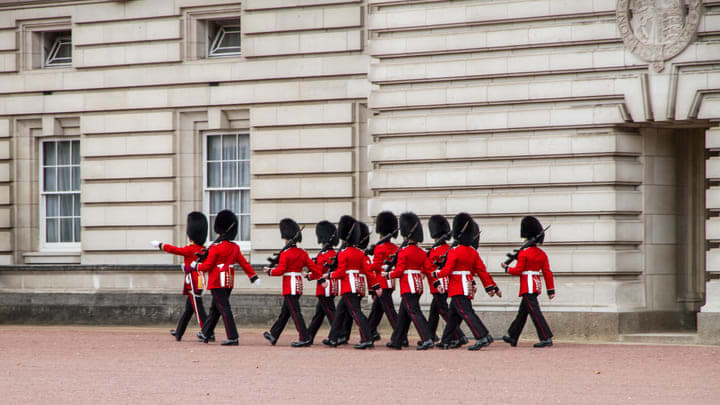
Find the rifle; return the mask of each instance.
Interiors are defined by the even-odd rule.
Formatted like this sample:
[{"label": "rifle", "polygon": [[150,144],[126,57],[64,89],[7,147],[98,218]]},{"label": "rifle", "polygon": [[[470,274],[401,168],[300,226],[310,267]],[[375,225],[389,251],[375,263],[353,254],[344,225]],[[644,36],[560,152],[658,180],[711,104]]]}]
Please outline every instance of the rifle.
[{"label": "rifle", "polygon": [[[195,253],[197,258],[196,262],[199,264],[206,260],[209,252],[209,248],[204,246],[201,251]],[[218,235],[218,237],[212,242],[211,246],[220,242],[227,239],[225,235],[233,229],[236,223],[234,223],[223,233]]]},{"label": "rifle", "polygon": [[452,231],[449,232],[441,236],[430,248],[427,252],[427,256],[429,257],[431,253],[435,248],[440,246],[445,243],[451,238],[452,232]]},{"label": "rifle", "polygon": [[338,265],[338,257],[340,252],[344,250],[347,246],[347,242],[345,241],[344,240],[340,247],[337,254],[329,261],[324,264],[324,265],[327,269],[327,273],[329,274],[336,270]]},{"label": "rifle", "polygon": [[[397,264],[398,259],[398,255],[401,250],[408,245],[409,241],[409,237],[406,237],[396,251],[387,259],[383,262],[383,266],[387,266],[385,271],[391,271]],[[408,235],[412,235],[415,230],[419,224],[418,221],[411,229],[408,233]]]},{"label": "rifle", "polygon": [[371,256],[374,255],[374,250],[376,246],[384,243],[390,241],[393,237],[393,235],[397,232],[399,228],[395,228],[397,229],[381,238],[376,244],[373,244],[364,251],[364,252],[367,256]]},{"label": "rifle", "polygon": [[437,271],[443,268],[446,262],[449,252],[455,247],[459,245],[459,239],[460,239],[470,223],[469,220],[462,228],[458,234],[450,248],[446,251],[444,255],[439,257],[434,263],[437,267]]},{"label": "rifle", "polygon": [[[514,249],[512,253],[507,253],[506,256],[508,257],[503,263],[507,266],[511,263],[518,258],[518,255],[520,251],[536,244],[538,239],[540,239],[550,227],[549,225],[540,232],[540,233],[530,238],[518,249]],[[508,272],[507,268],[506,266],[505,271]]]},{"label": "rifle", "polygon": [[295,245],[300,237],[301,233],[304,228],[303,225],[298,231],[291,239],[289,239],[285,246],[279,251],[268,257],[267,260],[270,264],[268,267],[272,269],[273,268],[277,267],[281,253],[287,250]]}]

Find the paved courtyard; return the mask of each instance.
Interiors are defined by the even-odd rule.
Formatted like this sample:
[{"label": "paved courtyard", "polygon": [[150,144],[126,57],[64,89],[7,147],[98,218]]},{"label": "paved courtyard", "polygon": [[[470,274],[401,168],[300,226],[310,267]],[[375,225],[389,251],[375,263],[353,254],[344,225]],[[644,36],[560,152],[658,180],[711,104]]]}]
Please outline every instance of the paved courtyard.
[{"label": "paved courtyard", "polygon": [[414,350],[392,351],[379,345],[373,350],[359,351],[347,346],[333,350],[318,343],[312,347],[295,349],[288,346],[296,332],[288,329],[274,348],[262,338],[260,329],[241,329],[240,347],[221,347],[219,343],[204,345],[189,339],[197,330],[191,328],[183,342],[175,342],[166,328],[0,326],[0,390],[4,404],[50,403],[251,403],[386,403],[549,404],[609,404],[614,403],[651,404],[717,404],[720,397],[720,347],[558,343],[553,348],[533,349],[530,342],[523,342],[515,349],[499,341],[477,353],[464,350],[418,352]]}]

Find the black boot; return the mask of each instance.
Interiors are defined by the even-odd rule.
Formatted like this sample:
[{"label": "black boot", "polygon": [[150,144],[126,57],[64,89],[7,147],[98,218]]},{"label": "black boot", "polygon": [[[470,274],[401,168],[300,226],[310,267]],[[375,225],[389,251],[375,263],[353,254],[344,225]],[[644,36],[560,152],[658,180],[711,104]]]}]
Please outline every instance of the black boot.
[{"label": "black boot", "polygon": [[348,343],[348,338],[346,337],[342,337],[337,339],[336,345],[344,345]]},{"label": "black boot", "polygon": [[294,347],[302,347],[309,346],[312,344],[310,340],[306,340],[308,341],[296,341],[291,343],[291,346]]},{"label": "black boot", "polygon": [[474,351],[479,350],[484,347],[489,346],[492,341],[487,336],[485,337],[477,340],[475,344],[469,347],[468,346],[468,350]]},{"label": "black boot", "polygon": [[181,341],[182,337],[182,336],[177,334],[176,331],[177,330],[170,330],[170,334],[175,337],[176,341]]},{"label": "black boot", "polygon": [[395,344],[392,342],[388,342],[387,344],[386,342],[386,347],[397,350],[401,350],[403,346]]},{"label": "black boot", "polygon": [[362,342],[359,344],[354,346],[355,349],[363,350],[367,348],[372,348],[374,347],[374,343],[371,339],[370,341]]},{"label": "black boot", "polygon": [[428,340],[422,343],[422,344],[417,347],[417,350],[426,350],[431,348],[435,345],[434,344],[431,338]]},{"label": "black boot", "polygon": [[236,338],[234,339],[229,339],[222,342],[221,345],[226,346],[238,346],[239,344],[238,339]]},{"label": "black boot", "polygon": [[198,332],[197,337],[198,337],[198,341],[204,343],[208,343],[209,339],[209,338],[205,336],[202,332]]},{"label": "black boot", "polygon": [[263,335],[266,339],[270,341],[271,345],[275,345],[277,341],[277,338],[273,337],[270,333],[266,331]]},{"label": "black boot", "polygon": [[381,336],[376,332],[374,332],[371,339],[373,342],[376,341],[381,340]]},{"label": "black boot", "polygon": [[517,339],[515,339],[507,335],[504,335],[502,338],[503,341],[509,344],[513,347],[516,347],[517,345]]},{"label": "black boot", "polygon": [[538,343],[534,344],[533,347],[540,348],[545,347],[549,347],[553,345],[553,343],[551,339],[546,339],[548,340],[543,340]]},{"label": "black boot", "polygon": [[325,339],[321,342],[324,344],[331,347],[335,347],[339,344],[335,341],[330,339]]}]

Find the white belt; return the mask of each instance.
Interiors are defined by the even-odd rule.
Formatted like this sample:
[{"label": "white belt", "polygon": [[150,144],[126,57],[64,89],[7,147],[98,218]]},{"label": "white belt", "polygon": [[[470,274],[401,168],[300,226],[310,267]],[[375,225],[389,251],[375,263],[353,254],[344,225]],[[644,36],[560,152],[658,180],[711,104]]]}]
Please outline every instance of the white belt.
[{"label": "white belt", "polygon": [[415,286],[415,284],[413,278],[413,274],[422,274],[420,270],[414,269],[407,269],[403,271],[406,276],[407,274],[407,279],[410,290],[411,293],[415,293],[417,292]]},{"label": "white belt", "polygon": [[221,270],[219,275],[220,277],[220,282],[222,288],[226,287],[226,275],[225,271],[222,271],[224,264],[220,264],[216,266]]},{"label": "white belt", "polygon": [[349,276],[350,287],[352,293],[356,293],[355,276],[355,274],[359,274],[359,270],[355,269],[350,269],[352,270],[346,270],[346,272]]},{"label": "white belt", "polygon": [[525,275],[539,275],[542,273],[539,271],[524,271],[520,274]]},{"label": "white belt", "polygon": [[469,271],[454,271],[450,274],[455,275],[469,275],[472,273]]},{"label": "white belt", "polygon": [[523,276],[527,275],[527,285],[528,293],[532,293],[534,292],[533,283],[533,278],[532,276],[538,275],[538,276],[542,273],[539,271],[524,271],[521,273]]},{"label": "white belt", "polygon": [[[454,271],[450,274],[455,275],[463,276],[470,275],[471,275],[471,271]],[[469,296],[469,291],[468,286],[464,279],[462,280],[463,292],[465,296]]]},{"label": "white belt", "polygon": [[292,295],[296,295],[297,291],[297,280],[296,276],[298,276],[302,277],[302,273],[298,272],[287,272],[282,275],[284,276],[291,276],[291,293]]}]

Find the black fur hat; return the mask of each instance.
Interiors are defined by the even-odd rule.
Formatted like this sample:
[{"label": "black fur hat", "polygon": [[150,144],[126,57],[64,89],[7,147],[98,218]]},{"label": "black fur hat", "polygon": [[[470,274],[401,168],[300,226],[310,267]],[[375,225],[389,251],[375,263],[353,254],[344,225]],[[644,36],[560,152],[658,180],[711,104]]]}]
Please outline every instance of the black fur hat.
[{"label": "black fur hat", "polygon": [[316,233],[318,244],[323,244],[328,243],[332,246],[338,245],[337,229],[335,225],[328,221],[324,220],[318,223],[316,227]]},{"label": "black fur hat", "polygon": [[471,245],[474,249],[478,249],[479,245],[480,236],[480,232],[478,224],[473,219],[472,226],[472,230],[473,240],[471,244]]},{"label": "black fur hat", "polygon": [[462,245],[470,246],[474,237],[473,233],[472,218],[469,214],[465,213],[459,213],[454,217],[453,222],[453,229],[452,227],[453,238],[457,241]]},{"label": "black fur hat", "polygon": [[440,238],[442,235],[446,234],[451,231],[450,225],[448,221],[444,216],[440,215],[434,215],[429,218],[428,225],[431,237],[434,239]]},{"label": "black fur hat", "polygon": [[280,221],[279,226],[280,231],[282,239],[288,240],[293,238],[298,234],[296,242],[302,242],[302,234],[298,225],[293,219],[289,218],[285,218]]},{"label": "black fur hat", "polygon": [[219,235],[223,235],[225,240],[235,240],[237,235],[238,229],[238,219],[236,215],[231,211],[227,210],[221,210],[217,215],[215,219],[214,226],[214,231]]},{"label": "black fur hat", "polygon": [[357,246],[359,249],[363,249],[363,250],[367,248],[369,243],[370,235],[369,227],[363,222],[357,222],[360,231],[359,238],[359,242]]},{"label": "black fur hat", "polygon": [[207,239],[208,231],[208,221],[205,215],[201,212],[193,211],[187,215],[187,221],[186,234],[191,241],[198,245],[204,245]]},{"label": "black fur hat", "polygon": [[380,236],[384,236],[388,234],[393,233],[393,237],[397,237],[398,220],[394,213],[387,211],[382,211],[377,215],[376,219],[376,223],[375,230]]},{"label": "black fur hat", "polygon": [[419,243],[423,241],[423,229],[420,220],[416,214],[412,212],[406,212],[401,214],[399,222],[400,222],[400,231],[402,236],[412,240]]},{"label": "black fur hat", "polygon": [[[543,228],[541,224],[538,219],[532,216],[527,216],[522,219],[521,224],[521,237],[528,239],[533,237],[543,232]],[[537,243],[544,243],[544,234],[538,239]]]},{"label": "black fur hat", "polygon": [[356,224],[357,221],[351,216],[347,215],[344,215],[340,218],[337,229],[338,233],[338,238],[346,242],[351,245],[357,242],[359,233],[359,228]]}]

